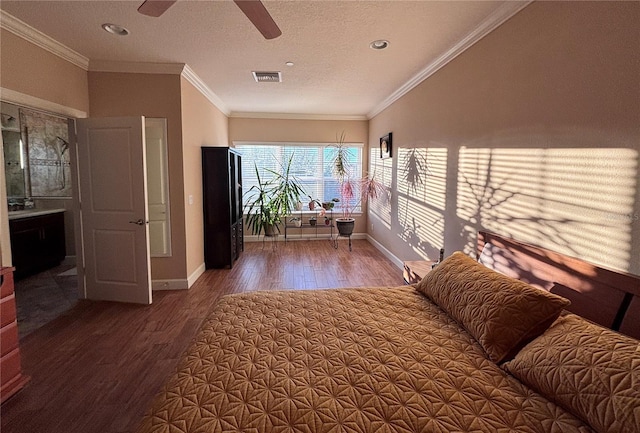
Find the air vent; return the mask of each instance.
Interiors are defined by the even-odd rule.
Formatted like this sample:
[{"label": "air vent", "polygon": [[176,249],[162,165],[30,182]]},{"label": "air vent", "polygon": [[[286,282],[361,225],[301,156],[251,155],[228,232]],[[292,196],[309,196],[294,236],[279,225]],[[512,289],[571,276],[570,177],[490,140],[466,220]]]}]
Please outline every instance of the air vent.
[{"label": "air vent", "polygon": [[260,72],[254,71],[252,72],[254,79],[258,82],[282,82],[281,73],[282,72]]}]

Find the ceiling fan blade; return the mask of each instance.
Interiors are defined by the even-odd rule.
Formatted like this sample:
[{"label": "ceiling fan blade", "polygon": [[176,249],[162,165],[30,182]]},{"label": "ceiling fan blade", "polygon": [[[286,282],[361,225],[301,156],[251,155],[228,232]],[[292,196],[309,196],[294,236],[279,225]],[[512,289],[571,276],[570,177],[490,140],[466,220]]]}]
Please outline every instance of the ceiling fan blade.
[{"label": "ceiling fan blade", "polygon": [[263,4],[260,0],[233,0],[236,4],[266,39],[272,39],[276,38],[282,34],[281,30],[279,28]]},{"label": "ceiling fan blade", "polygon": [[142,3],[138,9],[138,12],[145,15],[155,17],[159,17],[178,0],[147,0]]}]

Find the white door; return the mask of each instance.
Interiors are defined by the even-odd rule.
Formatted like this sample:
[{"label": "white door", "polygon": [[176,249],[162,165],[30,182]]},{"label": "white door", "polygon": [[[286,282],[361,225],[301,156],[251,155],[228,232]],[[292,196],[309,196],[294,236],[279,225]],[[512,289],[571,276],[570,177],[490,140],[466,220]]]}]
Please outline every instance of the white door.
[{"label": "white door", "polygon": [[85,291],[87,299],[117,301],[150,304],[152,300],[151,290],[145,149],[144,117],[127,118],[93,118],[77,120],[77,138],[80,206],[83,242]]}]

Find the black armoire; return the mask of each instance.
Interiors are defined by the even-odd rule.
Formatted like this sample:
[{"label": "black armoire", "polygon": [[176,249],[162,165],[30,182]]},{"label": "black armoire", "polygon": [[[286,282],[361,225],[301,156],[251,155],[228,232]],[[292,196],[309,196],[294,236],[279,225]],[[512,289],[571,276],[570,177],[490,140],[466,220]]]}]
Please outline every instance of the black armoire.
[{"label": "black armoire", "polygon": [[204,233],[204,249],[205,265],[207,269],[227,267],[231,268],[243,249],[243,218],[241,157],[238,152],[227,147],[202,147],[203,183]]}]

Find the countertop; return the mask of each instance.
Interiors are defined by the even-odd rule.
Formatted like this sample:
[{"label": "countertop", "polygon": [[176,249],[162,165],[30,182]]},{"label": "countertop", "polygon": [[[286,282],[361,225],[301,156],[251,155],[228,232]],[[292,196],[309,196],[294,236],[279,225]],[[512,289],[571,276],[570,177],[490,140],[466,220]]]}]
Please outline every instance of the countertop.
[{"label": "countertop", "polygon": [[14,211],[8,211],[8,219],[11,220],[20,219],[38,216],[51,214],[56,213],[65,212],[65,209],[61,208],[57,209],[33,209]]}]

